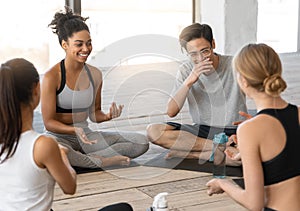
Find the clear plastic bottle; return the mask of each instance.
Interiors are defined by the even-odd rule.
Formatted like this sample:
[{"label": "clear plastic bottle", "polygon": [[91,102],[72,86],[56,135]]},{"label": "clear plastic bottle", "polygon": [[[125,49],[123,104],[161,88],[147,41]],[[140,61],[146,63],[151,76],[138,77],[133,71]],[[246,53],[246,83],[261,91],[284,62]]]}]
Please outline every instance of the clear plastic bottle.
[{"label": "clear plastic bottle", "polygon": [[218,178],[225,178],[226,176],[226,157],[225,153],[226,147],[226,143],[228,140],[228,138],[225,133],[220,133],[215,135],[214,134],[213,145],[213,150],[212,155],[213,159],[212,158],[209,160],[213,160],[213,173],[213,177]]},{"label": "clear plastic bottle", "polygon": [[148,211],[166,211],[170,210],[168,208],[168,203],[166,199],[166,197],[168,194],[167,192],[163,192],[158,194],[154,197],[154,199],[153,203],[151,207],[146,210]]}]

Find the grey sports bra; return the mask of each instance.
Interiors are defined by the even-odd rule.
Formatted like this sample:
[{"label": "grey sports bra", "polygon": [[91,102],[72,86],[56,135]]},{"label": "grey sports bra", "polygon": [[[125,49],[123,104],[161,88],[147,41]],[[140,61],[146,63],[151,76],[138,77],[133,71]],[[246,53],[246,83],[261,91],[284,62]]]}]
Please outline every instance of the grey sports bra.
[{"label": "grey sports bra", "polygon": [[70,89],[66,84],[66,72],[64,63],[64,59],[63,59],[60,64],[61,68],[61,82],[59,90],[57,90],[56,95],[56,112],[59,113],[71,113],[84,112],[88,110],[94,101],[94,84],[90,71],[85,63],[84,68],[85,69],[90,80],[90,84],[88,88],[87,89],[78,91]]}]

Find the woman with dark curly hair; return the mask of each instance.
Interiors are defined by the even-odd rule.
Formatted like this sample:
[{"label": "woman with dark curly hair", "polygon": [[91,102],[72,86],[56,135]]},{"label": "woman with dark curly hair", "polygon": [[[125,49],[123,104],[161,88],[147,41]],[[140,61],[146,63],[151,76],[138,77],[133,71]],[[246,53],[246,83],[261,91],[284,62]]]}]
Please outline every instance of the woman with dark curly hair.
[{"label": "woman with dark curly hair", "polygon": [[117,165],[129,165],[131,158],[135,158],[147,151],[149,146],[147,137],[141,134],[132,132],[94,131],[89,128],[88,122],[88,118],[93,122],[100,123],[120,116],[124,105],[117,105],[113,101],[108,113],[104,113],[101,108],[102,72],[96,67],[86,64],[86,62],[92,50],[92,42],[89,29],[85,22],[87,18],[74,14],[71,10],[66,7],[66,12],[57,12],[49,25],[58,37],[59,42],[65,53],[65,58],[56,64],[47,71],[42,82],[41,108],[44,122],[47,133],[55,137],[59,143],[63,145],[69,149],[68,157],[72,166],[91,168],[103,167]]}]

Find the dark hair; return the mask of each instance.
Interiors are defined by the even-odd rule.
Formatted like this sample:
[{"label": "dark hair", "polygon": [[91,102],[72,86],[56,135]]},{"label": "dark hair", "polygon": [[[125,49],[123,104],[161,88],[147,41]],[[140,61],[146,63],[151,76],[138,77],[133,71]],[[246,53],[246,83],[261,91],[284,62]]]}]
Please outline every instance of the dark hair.
[{"label": "dark hair", "polygon": [[209,25],[205,24],[194,23],[194,24],[188,26],[184,28],[179,36],[180,44],[182,48],[186,49],[186,46],[189,41],[200,38],[204,38],[205,39],[212,45],[213,37],[213,35],[211,27]]},{"label": "dark hair", "polygon": [[4,159],[0,161],[2,163],[9,158],[14,154],[18,145],[19,140],[22,130],[21,104],[28,105],[32,102],[32,92],[34,87],[39,81],[39,75],[36,69],[33,64],[26,60],[21,58],[17,58],[8,61],[1,65],[0,70],[0,94],[1,98],[0,103],[0,143],[1,145],[0,154],[1,157],[5,151],[7,153]]},{"label": "dark hair", "polygon": [[69,37],[72,37],[73,33],[78,32],[83,30],[87,30],[89,33],[89,29],[85,21],[89,18],[84,18],[79,15],[73,14],[72,10],[66,6],[65,8],[66,12],[60,11],[55,13],[54,18],[48,26],[51,27],[53,33],[57,34],[58,36],[59,42],[61,46],[63,40],[67,41]]}]

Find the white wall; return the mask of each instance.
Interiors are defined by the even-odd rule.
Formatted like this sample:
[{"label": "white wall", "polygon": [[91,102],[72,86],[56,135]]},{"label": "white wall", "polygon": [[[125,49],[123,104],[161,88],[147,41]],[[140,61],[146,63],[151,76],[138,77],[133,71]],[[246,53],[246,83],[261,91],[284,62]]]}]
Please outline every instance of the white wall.
[{"label": "white wall", "polygon": [[200,4],[198,4],[199,9],[200,13],[198,22],[203,23],[207,23],[212,27],[216,43],[216,52],[224,54],[233,54],[244,45],[250,42],[256,42],[257,23],[258,5],[257,0],[200,0]]}]

